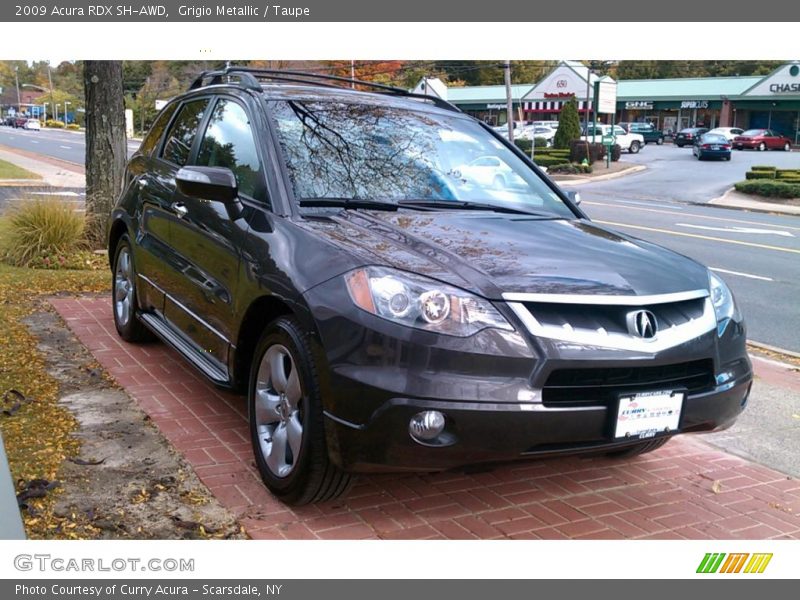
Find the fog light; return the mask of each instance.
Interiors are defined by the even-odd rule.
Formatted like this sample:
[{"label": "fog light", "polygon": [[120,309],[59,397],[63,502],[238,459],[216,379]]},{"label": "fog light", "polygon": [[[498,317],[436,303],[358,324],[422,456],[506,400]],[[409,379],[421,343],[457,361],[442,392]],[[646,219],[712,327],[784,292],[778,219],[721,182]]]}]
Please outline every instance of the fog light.
[{"label": "fog light", "polygon": [[422,441],[429,441],[434,439],[442,433],[445,425],[445,418],[443,414],[438,411],[423,411],[415,415],[410,419],[409,426],[409,433],[412,438]]}]

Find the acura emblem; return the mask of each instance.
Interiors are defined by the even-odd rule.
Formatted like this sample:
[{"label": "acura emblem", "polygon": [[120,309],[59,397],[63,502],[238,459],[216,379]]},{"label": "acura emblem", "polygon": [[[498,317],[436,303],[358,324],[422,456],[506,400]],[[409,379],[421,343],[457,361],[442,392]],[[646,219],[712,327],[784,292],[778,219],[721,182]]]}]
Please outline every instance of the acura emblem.
[{"label": "acura emblem", "polygon": [[627,318],[628,329],[630,334],[645,339],[652,339],[656,336],[657,330],[657,323],[655,315],[651,311],[645,310],[639,310],[628,313]]}]

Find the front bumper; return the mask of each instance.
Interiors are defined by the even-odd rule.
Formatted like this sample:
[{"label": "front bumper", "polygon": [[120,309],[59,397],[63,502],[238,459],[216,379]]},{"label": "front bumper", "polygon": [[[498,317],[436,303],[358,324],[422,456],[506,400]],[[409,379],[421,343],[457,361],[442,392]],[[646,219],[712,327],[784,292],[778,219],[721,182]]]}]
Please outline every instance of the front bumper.
[{"label": "front bumper", "polygon": [[[357,472],[441,470],[480,463],[506,461],[529,457],[614,450],[640,441],[613,439],[617,402],[582,405],[560,405],[544,401],[542,390],[549,375],[558,368],[609,369],[661,366],[700,360],[713,362],[713,378],[707,388],[686,394],[677,433],[702,432],[728,428],[746,406],[752,380],[752,368],[746,353],[744,324],[731,322],[719,338],[716,329],[681,345],[651,354],[532,338],[527,332],[514,337],[497,330],[485,330],[469,338],[453,338],[399,326],[353,307],[342,312],[340,308],[353,305],[338,278],[305,293],[313,315],[314,313],[327,366],[321,373],[327,443],[332,460],[346,470]],[[422,444],[409,436],[409,419],[422,410],[438,410],[446,416],[445,437],[431,445]],[[506,316],[519,331],[526,331],[508,310]],[[638,391],[653,390],[646,385]]]}]

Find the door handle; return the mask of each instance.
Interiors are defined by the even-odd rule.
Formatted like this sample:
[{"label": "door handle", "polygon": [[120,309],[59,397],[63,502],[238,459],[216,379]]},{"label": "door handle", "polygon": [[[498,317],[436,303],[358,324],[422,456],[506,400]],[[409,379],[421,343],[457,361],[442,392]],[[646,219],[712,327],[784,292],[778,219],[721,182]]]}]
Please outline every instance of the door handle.
[{"label": "door handle", "polygon": [[178,218],[182,218],[188,213],[188,209],[184,203],[180,202],[176,202],[170,205],[170,209],[175,213]]}]

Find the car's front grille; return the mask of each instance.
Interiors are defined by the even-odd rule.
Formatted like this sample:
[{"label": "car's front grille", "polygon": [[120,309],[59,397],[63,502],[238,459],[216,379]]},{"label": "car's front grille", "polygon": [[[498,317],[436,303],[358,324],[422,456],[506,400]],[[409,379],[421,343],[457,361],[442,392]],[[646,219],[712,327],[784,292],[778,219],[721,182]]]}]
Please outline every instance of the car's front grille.
[{"label": "car's front grille", "polygon": [[657,366],[635,366],[619,368],[591,368],[559,369],[552,372],[543,387],[542,395],[544,406],[613,406],[620,394],[648,391],[685,389],[690,394],[700,393],[712,389],[714,384],[713,360],[709,359]]},{"label": "car's front grille", "polygon": [[683,325],[703,316],[705,298],[695,298],[688,300],[668,303],[647,305],[638,307],[611,305],[560,304],[543,302],[525,302],[525,306],[540,324],[545,327],[554,327],[595,332],[600,331],[628,335],[627,315],[635,310],[648,309],[656,318],[658,330],[663,330]]}]

